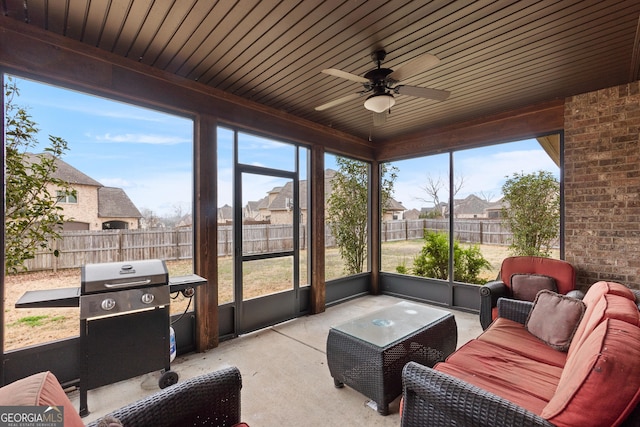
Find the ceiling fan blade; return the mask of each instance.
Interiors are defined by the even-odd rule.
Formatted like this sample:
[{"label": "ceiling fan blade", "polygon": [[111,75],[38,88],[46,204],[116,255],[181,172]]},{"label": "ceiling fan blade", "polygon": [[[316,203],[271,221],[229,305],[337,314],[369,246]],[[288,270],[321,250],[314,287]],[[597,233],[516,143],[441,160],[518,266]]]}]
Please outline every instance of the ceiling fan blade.
[{"label": "ceiling fan blade", "polygon": [[450,93],[449,91],[430,88],[426,88],[410,86],[401,85],[394,88],[394,92],[401,95],[406,95],[410,96],[436,100],[443,101],[449,97]]},{"label": "ceiling fan blade", "polygon": [[440,60],[435,56],[431,54],[423,54],[401,65],[387,77],[390,79],[399,82],[411,77],[424,71],[438,64]]},{"label": "ceiling fan blade", "polygon": [[338,77],[352,81],[360,83],[369,83],[369,79],[344,71],[337,69],[329,68],[331,69],[323,69],[322,72],[333,76]]},{"label": "ceiling fan blade", "polygon": [[385,124],[387,119],[388,112],[386,111],[385,111],[381,113],[372,112],[373,118],[373,125],[376,126],[380,126]]},{"label": "ceiling fan blade", "polygon": [[334,100],[319,106],[315,107],[316,112],[317,111],[322,111],[324,110],[341,104],[358,98],[362,95],[362,92],[357,92]]}]

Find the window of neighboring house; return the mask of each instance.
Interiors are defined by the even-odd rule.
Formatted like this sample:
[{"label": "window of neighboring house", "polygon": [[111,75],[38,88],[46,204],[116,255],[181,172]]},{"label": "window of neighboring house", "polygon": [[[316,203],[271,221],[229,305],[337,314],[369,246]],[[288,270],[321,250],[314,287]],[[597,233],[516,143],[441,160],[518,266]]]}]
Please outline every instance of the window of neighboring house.
[{"label": "window of neighboring house", "polygon": [[[27,291],[60,288],[78,288],[81,284],[81,264],[136,260],[142,254],[165,260],[170,277],[193,274],[192,188],[193,178],[193,123],[191,119],[91,95],[19,77],[3,75],[5,87],[14,83],[19,91],[10,99],[6,94],[3,100],[23,109],[37,125],[36,144],[23,149],[27,152],[21,164],[26,165],[41,153],[46,153],[51,141],[49,135],[66,140],[67,147],[58,163],[54,178],[72,180],[74,184],[100,188],[95,197],[89,192],[82,194],[82,208],[66,214],[64,210],[78,204],[78,196],[66,189],[51,192],[52,201],[67,204],[59,213],[64,217],[65,225],[60,238],[47,241],[47,249],[37,249],[33,259],[27,259],[23,264],[28,273],[5,274],[4,330],[5,351],[79,335],[79,308],[15,308],[16,301]],[[177,315],[194,306],[179,293],[171,302],[171,314]],[[12,206],[5,205],[5,216],[9,217]],[[5,123],[12,112],[5,110]],[[6,177],[13,173],[7,168]],[[5,225],[5,233],[11,229]]]},{"label": "window of neighboring house", "polygon": [[57,193],[57,199],[58,203],[60,203],[77,204],[78,202],[77,195],[67,192],[58,190]]}]

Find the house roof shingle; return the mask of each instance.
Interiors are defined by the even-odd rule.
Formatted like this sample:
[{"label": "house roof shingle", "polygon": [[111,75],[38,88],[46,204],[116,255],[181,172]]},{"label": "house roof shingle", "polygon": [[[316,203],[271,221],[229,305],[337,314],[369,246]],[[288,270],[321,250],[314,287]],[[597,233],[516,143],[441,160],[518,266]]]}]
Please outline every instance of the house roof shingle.
[{"label": "house roof shingle", "polygon": [[[101,183],[92,178],[60,159],[56,159],[57,170],[52,175],[55,179],[60,179],[74,185],[84,185],[102,187]],[[35,154],[31,153],[26,153],[26,161],[30,163],[34,163],[38,161],[37,157],[42,156],[49,158],[54,157],[48,153]]]},{"label": "house roof shingle", "polygon": [[141,218],[142,216],[140,212],[126,194],[123,189],[112,187],[100,187],[98,190],[98,216],[104,218],[108,217],[119,218]]}]

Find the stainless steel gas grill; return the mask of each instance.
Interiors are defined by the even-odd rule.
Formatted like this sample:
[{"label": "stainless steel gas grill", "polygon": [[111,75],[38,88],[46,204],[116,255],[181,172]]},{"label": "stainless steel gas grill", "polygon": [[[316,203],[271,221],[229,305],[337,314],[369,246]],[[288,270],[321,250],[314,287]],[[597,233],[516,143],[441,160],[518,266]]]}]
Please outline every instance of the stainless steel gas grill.
[{"label": "stainless steel gas grill", "polygon": [[[87,400],[87,391],[105,385],[154,371],[163,371],[158,384],[161,389],[178,382],[178,375],[170,370],[170,294],[180,293],[189,298],[195,294],[195,288],[207,283],[205,279],[194,274],[169,278],[164,260],[152,260],[90,264],[81,268],[81,287],[27,291],[15,304],[16,308],[80,307],[80,337],[77,351],[80,361],[78,369],[80,396],[80,415],[88,415]],[[39,370],[50,369],[45,361],[43,366],[33,367]]]},{"label": "stainless steel gas grill", "polygon": [[163,260],[147,260],[121,263],[86,264],[81,270],[80,315],[80,339],[82,360],[80,372],[80,416],[88,415],[87,402],[87,391],[99,387],[149,372],[163,370],[159,386],[163,388],[176,383],[179,376],[170,370],[169,338],[170,316],[170,295],[168,272]]}]

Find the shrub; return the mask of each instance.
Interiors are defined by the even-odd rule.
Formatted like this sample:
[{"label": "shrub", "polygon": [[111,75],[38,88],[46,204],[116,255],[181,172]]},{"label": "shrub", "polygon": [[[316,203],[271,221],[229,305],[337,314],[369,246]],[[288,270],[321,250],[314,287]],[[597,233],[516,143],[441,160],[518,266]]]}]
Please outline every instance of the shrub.
[{"label": "shrub", "polygon": [[[431,232],[425,229],[424,237],[425,243],[420,252],[414,259],[413,274],[423,277],[427,277],[445,280],[449,277],[449,239],[446,233]],[[479,284],[483,284],[487,281],[478,277],[480,273],[483,269],[490,269],[491,265],[483,256],[478,245],[473,245],[467,248],[461,247],[458,241],[454,239],[454,279],[459,282]],[[395,271],[399,271],[405,266],[398,266]]]},{"label": "shrub", "polygon": [[550,257],[551,249],[559,236],[560,210],[560,184],[550,171],[539,171],[535,173],[523,174],[514,173],[512,177],[507,179],[502,189],[504,196],[504,206],[502,212],[505,222],[512,231],[512,240],[509,251],[514,255]]}]

